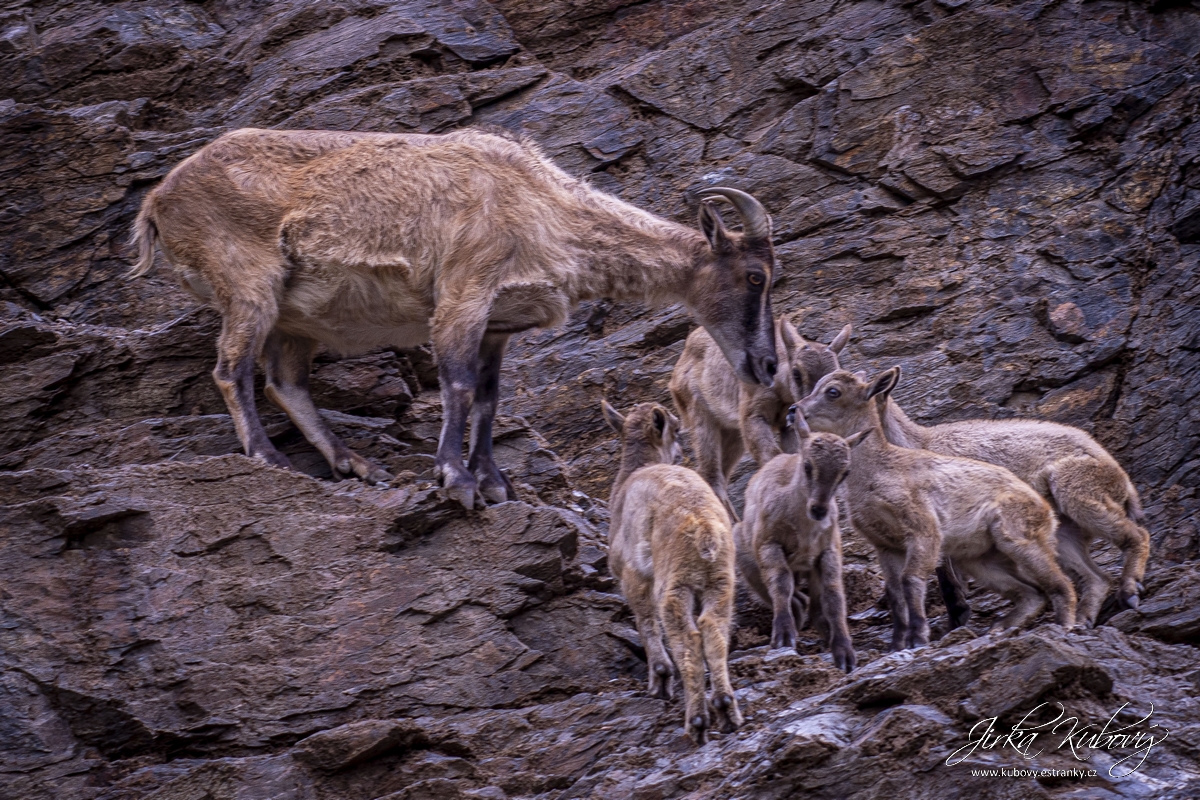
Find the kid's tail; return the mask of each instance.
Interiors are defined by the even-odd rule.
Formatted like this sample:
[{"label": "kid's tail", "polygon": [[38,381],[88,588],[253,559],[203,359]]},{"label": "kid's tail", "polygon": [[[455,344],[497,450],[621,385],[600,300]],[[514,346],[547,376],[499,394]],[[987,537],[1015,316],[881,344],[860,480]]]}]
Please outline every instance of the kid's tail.
[{"label": "kid's tail", "polygon": [[133,227],[131,242],[138,250],[138,260],[128,275],[134,278],[143,276],[153,269],[154,265],[155,246],[158,239],[158,232],[153,217],[151,197],[147,197],[142,206]]},{"label": "kid's tail", "polygon": [[1139,524],[1143,522],[1144,518],[1144,514],[1139,495],[1135,487],[1129,482],[1127,490],[1126,513],[1131,520]]}]

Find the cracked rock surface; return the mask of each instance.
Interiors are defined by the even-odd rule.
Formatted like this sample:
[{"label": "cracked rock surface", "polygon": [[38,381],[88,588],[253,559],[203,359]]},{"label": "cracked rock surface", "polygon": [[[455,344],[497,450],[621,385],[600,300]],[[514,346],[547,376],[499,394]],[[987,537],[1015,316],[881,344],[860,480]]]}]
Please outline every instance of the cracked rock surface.
[{"label": "cracked rock surface", "polygon": [[[445,798],[861,798],[917,796],[1195,798],[1200,747],[1200,402],[1200,3],[1154,1],[810,0],[781,2],[505,0],[94,1],[0,2],[0,415],[0,796],[33,800],[441,800]],[[516,338],[506,362],[495,452],[522,499],[469,514],[442,499],[431,480],[441,412],[429,349],[317,358],[312,393],[338,436],[397,477],[389,487],[332,481],[326,463],[260,394],[266,429],[297,470],[284,471],[244,458],[211,374],[219,317],[180,291],[167,268],[129,281],[128,228],[148,187],[221,132],[244,126],[438,132],[469,125],[498,125],[534,139],[567,170],[658,214],[692,225],[696,190],[717,183],[752,191],[772,212],[780,266],[774,302],[808,337],[826,341],[847,322],[855,326],[843,363],[857,371],[903,365],[897,398],[918,422],[1030,415],[1084,427],[1116,455],[1140,490],[1154,544],[1140,610],[1106,609],[1096,630],[986,633],[1005,603],[977,593],[970,628],[949,633],[935,586],[928,593],[935,643],[918,651],[887,655],[888,621],[873,608],[883,588],[871,549],[851,533],[846,540],[846,584],[859,669],[843,676],[811,629],[794,652],[768,651],[769,615],[741,597],[730,667],[748,723],[696,750],[683,735],[679,704],[646,697],[644,651],[606,566],[607,498],[618,452],[597,405],[667,399],[666,383],[692,324],[682,309],[587,303],[561,328]],[[1050,723],[1063,715],[1163,736],[1131,773],[1130,748],[1073,748],[1045,732],[1032,749],[969,747],[987,721]],[[1096,769],[1093,777],[980,777],[972,769]],[[1113,574],[1117,554],[1097,544],[1096,559]]]}]

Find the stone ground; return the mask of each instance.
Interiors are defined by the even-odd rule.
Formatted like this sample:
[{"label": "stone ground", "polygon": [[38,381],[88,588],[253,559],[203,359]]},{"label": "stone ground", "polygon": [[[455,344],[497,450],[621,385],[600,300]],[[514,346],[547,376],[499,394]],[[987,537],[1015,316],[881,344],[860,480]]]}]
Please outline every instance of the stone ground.
[{"label": "stone ground", "polygon": [[[1200,7],[1191,2],[889,1],[572,3],[560,0],[197,2],[0,2],[0,241],[0,762],[0,798],[216,800],[526,798],[1200,797],[1200,577],[1200,416],[1200,297]],[[440,414],[431,355],[423,349],[318,361],[313,391],[339,436],[398,476],[390,488],[331,481],[326,465],[281,415],[262,403],[269,432],[300,471],[287,473],[244,458],[211,378],[217,317],[182,294],[167,268],[130,282],[127,229],[146,190],[180,160],[226,130],[243,126],[438,131],[474,124],[500,125],[537,140],[568,170],[639,205],[690,225],[697,189],[718,182],[752,191],[773,211],[781,266],[774,297],[805,335],[825,341],[848,321],[856,331],[844,361],[854,370],[904,366],[898,398],[919,421],[1033,415],[1087,428],[1122,461],[1141,492],[1154,542],[1144,605],[1093,630],[986,634],[1002,603],[978,594],[971,628],[949,634],[935,588],[929,591],[936,643],[917,652],[886,654],[887,623],[872,607],[882,587],[868,547],[851,536],[846,569],[859,669],[842,676],[810,630],[796,654],[767,651],[769,619],[742,598],[731,666],[749,723],[697,750],[683,737],[679,706],[645,697],[643,651],[605,565],[606,505],[617,448],[597,413],[601,395],[620,405],[667,397],[666,382],[691,325],[681,309],[588,303],[562,329],[521,336],[508,359],[496,449],[523,499],[469,515],[442,501],[429,479]],[[975,723],[1000,714],[1002,731],[1043,702],[1031,725],[1058,714],[1166,736],[1132,773],[1101,747],[1083,763],[1046,732],[1028,762],[1011,748],[961,752]],[[971,769],[1097,769],[1087,779],[973,776]]]}]

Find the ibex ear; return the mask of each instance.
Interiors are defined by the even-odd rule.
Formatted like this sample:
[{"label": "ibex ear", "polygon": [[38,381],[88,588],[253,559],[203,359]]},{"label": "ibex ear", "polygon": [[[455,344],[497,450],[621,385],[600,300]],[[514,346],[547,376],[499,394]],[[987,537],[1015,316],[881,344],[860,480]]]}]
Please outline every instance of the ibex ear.
[{"label": "ibex ear", "polygon": [[655,407],[652,413],[653,423],[660,438],[663,437],[667,422],[667,412],[660,407]]},{"label": "ibex ear", "polygon": [[868,437],[872,431],[871,427],[848,436],[845,440],[850,447],[854,448]]},{"label": "ibex ear", "polygon": [[802,439],[806,438],[811,434],[811,430],[803,414],[799,409],[797,404],[793,404],[788,410],[786,419],[787,425],[795,431],[798,437]]},{"label": "ibex ear", "polygon": [[603,416],[609,427],[619,434],[623,433],[625,418],[611,405],[606,400],[602,399],[601,407]]},{"label": "ibex ear", "polygon": [[730,241],[727,228],[725,226],[722,218],[716,208],[715,201],[702,201],[699,210],[699,226],[709,245],[712,250],[720,252],[728,249]]},{"label": "ibex ear", "polygon": [[848,342],[851,335],[852,326],[848,323],[831,342],[828,348],[838,355]]},{"label": "ibex ear", "polygon": [[867,399],[881,395],[886,398],[897,384],[901,373],[900,366],[895,366],[885,371],[875,378],[870,387],[867,394]]},{"label": "ibex ear", "polygon": [[787,319],[781,317],[779,326],[780,335],[784,342],[786,351],[790,354],[795,350],[797,346],[802,340],[795,328]]}]

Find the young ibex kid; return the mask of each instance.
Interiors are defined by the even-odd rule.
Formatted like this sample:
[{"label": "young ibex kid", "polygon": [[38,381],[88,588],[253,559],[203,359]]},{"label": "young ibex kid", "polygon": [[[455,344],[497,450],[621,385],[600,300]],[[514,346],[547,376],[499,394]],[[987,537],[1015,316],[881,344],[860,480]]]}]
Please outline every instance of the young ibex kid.
[{"label": "young ibex kid", "polygon": [[[728,676],[727,653],[735,590],[734,547],[727,513],[713,492],[695,472],[673,463],[679,456],[678,420],[659,404],[639,403],[624,417],[606,402],[601,403],[605,419],[622,439],[621,465],[610,498],[609,564],[633,613],[648,657],[650,695],[669,699],[672,662],[663,648],[664,637],[682,677],[686,732],[698,744],[703,744],[714,714],[723,732],[731,732],[744,722]],[[705,665],[714,688],[711,703],[705,696]]]},{"label": "young ibex kid", "polygon": [[1013,601],[1014,607],[995,627],[1021,626],[1034,618],[1044,607],[1043,595],[1050,597],[1058,624],[1071,628],[1075,622],[1076,596],[1072,585],[1057,564],[1054,553],[1056,520],[1048,504],[1029,486],[1006,469],[990,464],[892,445],[885,438],[876,398],[889,396],[900,378],[900,367],[892,367],[869,382],[843,370],[823,377],[812,393],[798,405],[811,428],[847,436],[865,430],[866,439],[853,450],[846,485],[851,524],[877,548],[893,618],[893,649],[926,645],[930,633],[924,609],[926,583],[942,555],[985,586]]},{"label": "young ibex kid", "polygon": [[797,614],[796,578],[806,577],[813,623],[828,640],[835,665],[848,673],[854,669],[856,660],[847,625],[842,572],[842,550],[837,508],[832,496],[849,470],[852,445],[862,441],[866,434],[859,434],[848,441],[830,433],[812,433],[804,419],[792,409],[787,416],[787,428],[797,438],[796,454],[779,454],[754,475],[747,488],[744,519],[735,529],[738,565],[750,588],[773,608],[771,646],[795,648],[798,624],[804,624]]},{"label": "young ibex kid", "polygon": [[1124,607],[1137,608],[1139,586],[1147,564],[1150,540],[1148,531],[1138,523],[1143,518],[1138,494],[1128,476],[1112,456],[1086,432],[1067,425],[1035,420],[970,420],[925,427],[913,422],[892,398],[880,404],[884,431],[890,443],[1001,465],[1034,488],[1058,514],[1057,550],[1060,563],[1079,580],[1079,622],[1092,626],[1111,582],[1090,557],[1089,546],[1095,536],[1115,544],[1123,552],[1124,560],[1118,599]]},{"label": "young ibex kid", "polygon": [[721,499],[735,521],[737,516],[728,498],[727,487],[729,477],[747,449],[759,466],[764,465],[781,452],[780,435],[787,409],[810,392],[818,379],[839,368],[838,355],[850,338],[851,326],[847,324],[828,346],[805,340],[784,317],[775,321],[777,373],[773,386],[754,385],[740,379],[710,335],[701,327],[690,334],[672,375],[670,390],[675,404],[691,437],[699,472]]}]

